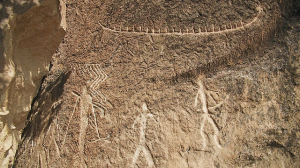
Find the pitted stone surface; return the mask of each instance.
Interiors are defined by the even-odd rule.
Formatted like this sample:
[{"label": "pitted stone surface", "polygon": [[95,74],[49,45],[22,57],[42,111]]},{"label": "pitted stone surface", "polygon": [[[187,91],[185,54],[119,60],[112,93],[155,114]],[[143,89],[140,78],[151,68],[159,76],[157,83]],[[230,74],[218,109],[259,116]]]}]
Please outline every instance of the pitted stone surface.
[{"label": "pitted stone surface", "polygon": [[24,130],[23,138],[15,159],[15,167],[21,167],[25,164],[30,167],[170,167],[273,167],[280,165],[284,167],[297,167],[299,163],[299,137],[299,93],[294,81],[297,64],[290,60],[296,55],[294,44],[288,47],[286,43],[299,44],[299,23],[285,20],[289,15],[288,9],[292,11],[291,3],[283,1],[250,1],[237,3],[233,1],[169,1],[165,0],[155,1],[78,1],[68,0],[66,4],[67,23],[69,30],[58,50],[50,74],[46,77],[39,94],[33,104],[28,124]]}]

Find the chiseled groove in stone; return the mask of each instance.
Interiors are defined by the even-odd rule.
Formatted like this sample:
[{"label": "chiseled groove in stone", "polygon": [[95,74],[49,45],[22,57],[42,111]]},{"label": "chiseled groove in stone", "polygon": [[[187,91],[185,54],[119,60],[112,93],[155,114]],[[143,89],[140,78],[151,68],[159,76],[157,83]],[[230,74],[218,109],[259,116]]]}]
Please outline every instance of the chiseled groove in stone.
[{"label": "chiseled groove in stone", "polygon": [[[174,28],[173,28],[172,32],[169,32],[167,28],[164,29],[166,31],[162,31],[163,29],[158,29],[158,30],[146,28],[146,31],[143,31],[141,26],[140,28],[139,26],[139,31],[136,31],[136,29],[134,25],[132,31],[131,30],[130,32],[128,27],[126,27],[126,30],[122,30],[122,27],[119,27],[119,31],[115,26],[113,29],[106,27],[99,22],[101,21],[98,21],[99,25],[105,30],[106,30],[119,33],[133,34],[137,34],[142,35],[142,34],[161,35],[191,35],[195,36],[200,35],[206,36],[204,35],[218,34],[227,33],[242,30],[248,27],[251,27],[258,19],[261,14],[262,14],[263,10],[262,6],[258,6],[256,9],[258,12],[257,16],[253,18],[254,19],[250,22],[246,24],[243,23],[243,21],[241,21],[241,26],[238,26],[235,22],[235,26],[234,28],[230,22],[230,27],[231,28],[227,29],[227,25],[224,25],[225,29],[226,30],[221,30],[221,27],[219,27],[219,30],[215,30],[215,28],[213,24],[212,27],[213,31],[210,32],[208,31],[206,25],[204,31],[202,31],[200,27],[196,33],[195,30],[193,27],[190,29],[188,29],[187,27],[186,32],[183,32],[184,29],[179,29],[179,32],[176,32]],[[191,30],[191,32],[188,31]]]}]

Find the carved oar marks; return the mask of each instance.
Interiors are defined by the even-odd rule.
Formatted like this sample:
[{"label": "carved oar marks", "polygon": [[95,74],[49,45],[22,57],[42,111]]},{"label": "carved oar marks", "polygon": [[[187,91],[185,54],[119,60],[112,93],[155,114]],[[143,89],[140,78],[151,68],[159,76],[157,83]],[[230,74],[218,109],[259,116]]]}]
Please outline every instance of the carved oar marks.
[{"label": "carved oar marks", "polygon": [[156,35],[160,36],[163,35],[184,35],[199,36],[203,36],[216,34],[220,34],[238,31],[243,30],[246,28],[252,27],[254,24],[262,14],[263,10],[262,6],[259,6],[255,9],[257,10],[257,14],[250,22],[246,23],[244,23],[241,19],[239,22],[226,24],[219,26],[214,25],[206,26],[201,25],[197,28],[194,28],[194,26],[190,28],[177,28],[173,27],[173,28],[162,27],[158,28],[152,27],[132,26],[128,27],[128,26],[124,27],[120,26],[114,26],[113,28],[107,27],[102,24],[98,21],[99,25],[105,30],[106,30],[118,33],[131,34],[141,35],[145,34]]}]

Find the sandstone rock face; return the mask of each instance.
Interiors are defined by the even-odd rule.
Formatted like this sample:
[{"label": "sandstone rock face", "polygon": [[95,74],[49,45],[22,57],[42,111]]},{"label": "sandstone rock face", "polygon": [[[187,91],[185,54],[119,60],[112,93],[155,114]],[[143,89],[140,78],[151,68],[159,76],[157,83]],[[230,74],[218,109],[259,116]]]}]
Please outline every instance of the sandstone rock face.
[{"label": "sandstone rock face", "polygon": [[28,117],[29,121],[22,135],[22,140],[15,158],[14,167],[210,167],[299,167],[300,152],[299,111],[300,102],[299,97],[298,71],[300,34],[300,25],[299,18],[287,21],[296,3],[283,1],[255,1],[239,2],[233,1],[219,2],[190,0],[186,1],[119,1],[82,1],[68,0],[66,6],[68,32],[56,55],[50,73],[45,79],[38,95],[32,105],[32,109]]},{"label": "sandstone rock face", "polygon": [[21,136],[21,132],[25,125],[27,115],[31,108],[31,104],[39,89],[43,77],[48,73],[49,69],[50,61],[55,51],[58,47],[65,34],[65,24],[63,21],[64,14],[60,12],[63,6],[58,0],[28,1],[13,1],[5,0],[0,2],[0,10],[1,14],[0,19],[1,24],[0,43],[0,131],[0,167],[7,167],[11,165]]}]

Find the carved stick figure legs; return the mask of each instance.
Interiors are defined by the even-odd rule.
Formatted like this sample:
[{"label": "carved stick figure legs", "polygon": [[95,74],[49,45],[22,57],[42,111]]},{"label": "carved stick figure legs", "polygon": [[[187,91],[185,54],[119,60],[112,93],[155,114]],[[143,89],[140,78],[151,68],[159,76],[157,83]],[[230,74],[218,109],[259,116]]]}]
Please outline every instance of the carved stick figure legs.
[{"label": "carved stick figure legs", "polygon": [[153,159],[151,154],[149,150],[146,145],[145,138],[145,134],[147,123],[147,117],[153,117],[153,115],[149,113],[147,115],[146,113],[148,110],[146,103],[143,103],[142,108],[143,112],[142,113],[135,121],[133,125],[133,129],[136,122],[140,121],[141,126],[140,127],[140,139],[139,144],[135,152],[132,163],[132,167],[134,168],[141,151],[142,151],[145,157],[148,164],[148,167],[153,167],[154,165]]},{"label": "carved stick figure legs", "polygon": [[[219,131],[215,123],[211,117],[208,112],[207,102],[205,92],[206,92],[203,84],[201,80],[200,79],[197,83],[198,87],[199,87],[197,95],[195,99],[195,105],[196,107],[198,103],[197,102],[199,95],[202,105],[202,110],[204,114],[203,115],[203,120],[200,127],[200,134],[203,140],[203,145],[204,149],[207,145],[207,142],[205,133],[204,132],[204,128],[206,121],[212,125],[214,132],[214,139],[215,143],[218,148],[222,148],[222,147],[219,143],[218,137],[219,135]],[[215,106],[220,106],[220,104],[219,104]]]},{"label": "carved stick figure legs", "polygon": [[136,162],[138,158],[141,151],[143,151],[145,157],[147,162],[148,162],[148,167],[150,167],[150,168],[154,166],[154,161],[153,163],[152,157],[149,151],[149,149],[147,149],[147,147],[143,145],[139,145],[139,146],[136,151],[133,158],[133,162],[132,165],[133,165],[132,167],[134,168]]},{"label": "carved stick figure legs", "polygon": [[90,108],[92,104],[92,100],[91,96],[87,94],[87,90],[86,87],[83,87],[83,90],[80,103],[80,117],[81,117],[80,121],[80,125],[79,142],[79,149],[81,161],[81,166],[85,165],[84,156],[84,143],[86,134],[86,130],[88,125],[88,114],[89,108]]}]

